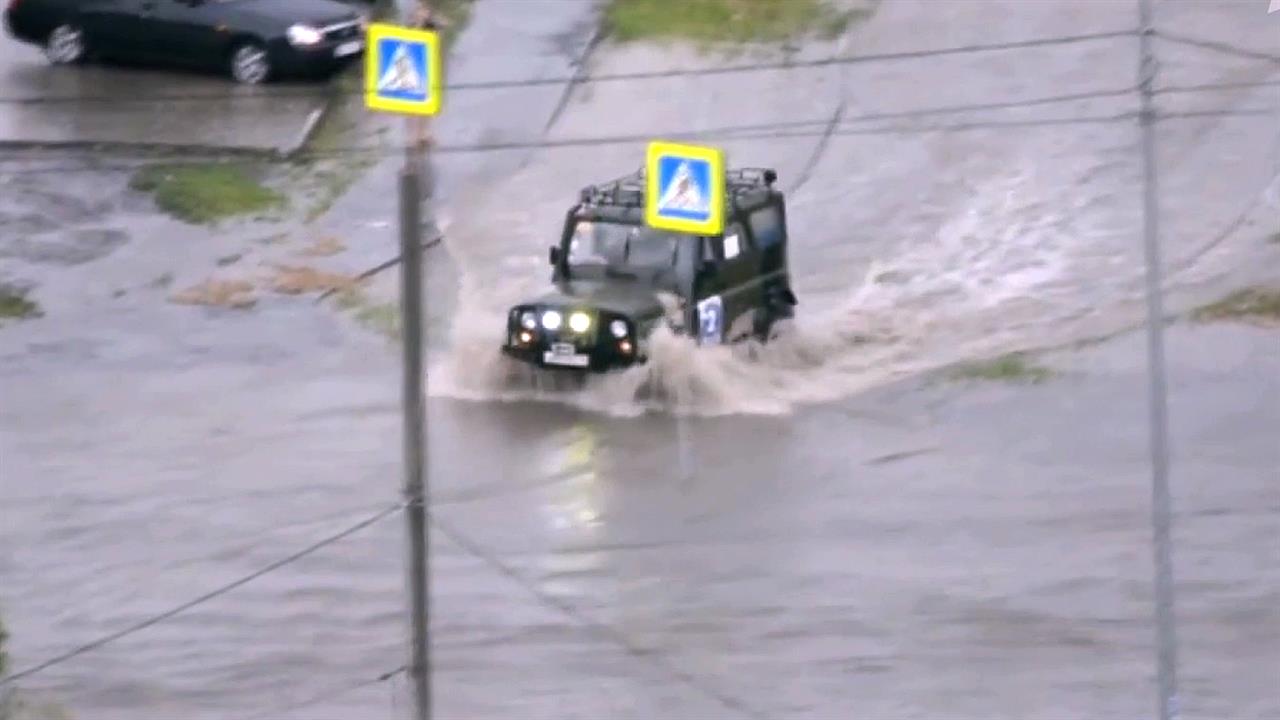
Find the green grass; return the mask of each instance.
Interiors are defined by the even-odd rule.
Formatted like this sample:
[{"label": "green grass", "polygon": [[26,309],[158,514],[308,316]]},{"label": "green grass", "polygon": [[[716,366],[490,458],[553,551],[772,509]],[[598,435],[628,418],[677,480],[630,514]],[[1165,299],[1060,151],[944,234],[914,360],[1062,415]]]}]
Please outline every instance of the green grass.
[{"label": "green grass", "polygon": [[133,190],[152,194],[159,208],[177,218],[193,224],[208,224],[238,216],[263,213],[285,207],[288,201],[282,194],[265,186],[247,167],[222,163],[199,164],[152,165],[139,170],[129,182]]},{"label": "green grass", "polygon": [[1012,353],[990,360],[963,364],[952,370],[947,376],[953,380],[979,380],[1037,384],[1045,381],[1052,377],[1053,373],[1050,369],[1035,364],[1020,353]]},{"label": "green grass", "polygon": [[704,43],[731,42],[779,42],[811,35],[829,39],[840,35],[851,22],[867,14],[866,10],[839,10],[828,0],[611,0],[605,11],[606,28],[612,38],[621,41],[649,39],[681,39]]},{"label": "green grass", "polygon": [[0,319],[26,319],[40,317],[42,313],[37,303],[27,298],[27,292],[20,290],[0,286]]},{"label": "green grass", "polygon": [[362,291],[355,288],[341,291],[335,297],[335,302],[340,309],[350,312],[358,323],[390,339],[397,340],[401,334],[400,314],[398,306],[394,303],[377,303]]},{"label": "green grass", "polygon": [[1203,306],[1191,312],[1191,318],[1198,322],[1227,321],[1231,320],[1260,321],[1271,323],[1280,323],[1280,289],[1272,288],[1252,287],[1237,291],[1218,301]]}]

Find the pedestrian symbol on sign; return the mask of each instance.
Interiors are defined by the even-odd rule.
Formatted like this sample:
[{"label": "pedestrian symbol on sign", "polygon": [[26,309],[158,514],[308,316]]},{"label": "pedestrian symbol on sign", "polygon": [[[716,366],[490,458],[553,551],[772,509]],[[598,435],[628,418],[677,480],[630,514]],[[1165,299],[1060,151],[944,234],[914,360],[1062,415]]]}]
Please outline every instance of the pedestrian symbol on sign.
[{"label": "pedestrian symbol on sign", "polygon": [[426,93],[426,85],[421,76],[416,69],[405,44],[396,44],[387,67],[384,72],[379,82],[379,89],[388,93],[404,93],[424,97]]},{"label": "pedestrian symbol on sign", "polygon": [[710,209],[705,196],[700,187],[707,184],[705,179],[700,182],[695,182],[689,162],[681,160],[673,172],[664,192],[658,202],[660,209],[667,211],[687,211],[691,214],[703,216],[709,214]]}]

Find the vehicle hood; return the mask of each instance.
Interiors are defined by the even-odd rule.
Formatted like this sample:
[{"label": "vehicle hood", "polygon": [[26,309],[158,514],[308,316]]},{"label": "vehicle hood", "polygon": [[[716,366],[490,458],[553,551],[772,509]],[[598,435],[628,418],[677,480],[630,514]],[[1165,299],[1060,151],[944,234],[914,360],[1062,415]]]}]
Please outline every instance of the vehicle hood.
[{"label": "vehicle hood", "polygon": [[566,306],[587,306],[625,315],[635,320],[643,319],[662,314],[663,307],[654,288],[643,283],[626,280],[590,280],[576,279],[558,283],[554,289],[533,300],[536,304]]},{"label": "vehicle hood", "polygon": [[260,30],[268,28],[282,31],[293,23],[306,23],[321,27],[330,24],[353,21],[359,17],[352,7],[336,0],[240,0],[226,6],[233,21]]}]

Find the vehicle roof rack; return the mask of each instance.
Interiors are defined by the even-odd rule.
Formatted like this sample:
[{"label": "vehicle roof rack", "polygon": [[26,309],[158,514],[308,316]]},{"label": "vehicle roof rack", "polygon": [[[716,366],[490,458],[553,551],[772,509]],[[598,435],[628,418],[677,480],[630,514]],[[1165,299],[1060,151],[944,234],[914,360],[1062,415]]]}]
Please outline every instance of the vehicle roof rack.
[{"label": "vehicle roof rack", "polygon": [[[587,186],[581,190],[580,199],[584,204],[600,206],[643,207],[645,202],[646,176],[644,167],[634,172],[614,180]],[[732,198],[744,192],[765,188],[771,188],[777,179],[777,172],[771,168],[756,168],[734,168],[726,171],[726,192]]]}]

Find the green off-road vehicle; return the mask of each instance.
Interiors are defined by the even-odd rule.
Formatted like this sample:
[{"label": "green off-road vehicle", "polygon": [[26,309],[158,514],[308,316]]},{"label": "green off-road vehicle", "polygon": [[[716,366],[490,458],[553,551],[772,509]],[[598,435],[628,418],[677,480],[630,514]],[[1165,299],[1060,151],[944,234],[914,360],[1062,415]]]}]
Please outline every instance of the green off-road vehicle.
[{"label": "green off-road vehicle", "polygon": [[753,338],[763,342],[771,338],[779,322],[793,317],[797,300],[791,288],[788,268],[786,211],[783,193],[773,187],[777,174],[771,169],[750,168],[727,171],[724,232],[716,236],[700,236],[655,229],[645,224],[644,171],[581,190],[580,201],[567,212],[560,242],[549,249],[553,287],[546,293],[509,309],[503,353],[538,367],[600,372],[646,362],[649,335],[662,322],[679,334],[694,335],[700,344],[731,343]]}]

